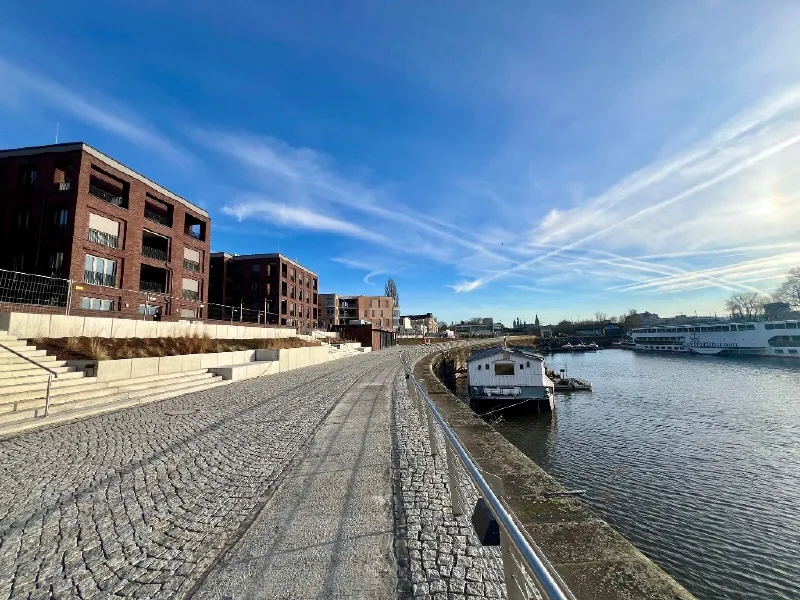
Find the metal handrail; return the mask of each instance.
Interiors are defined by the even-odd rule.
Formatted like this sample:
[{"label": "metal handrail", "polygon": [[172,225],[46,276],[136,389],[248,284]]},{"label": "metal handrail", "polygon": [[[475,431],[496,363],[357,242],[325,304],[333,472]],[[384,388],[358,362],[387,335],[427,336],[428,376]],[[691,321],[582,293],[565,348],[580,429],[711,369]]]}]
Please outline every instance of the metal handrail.
[{"label": "metal handrail", "polygon": [[[415,388],[426,405],[430,414],[437,421],[453,450],[460,460],[470,478],[484,499],[488,504],[499,525],[526,564],[528,572],[532,575],[537,588],[546,600],[576,600],[563,583],[559,584],[554,575],[540,556],[541,551],[537,552],[517,525],[509,511],[487,482],[456,435],[442,416],[413,373],[408,356],[405,352],[402,359],[406,375]],[[504,556],[504,562],[514,558]]]},{"label": "metal handrail", "polygon": [[48,416],[50,399],[51,384],[53,376],[57,379],[58,373],[42,365],[28,357],[12,349],[1,343],[0,342],[0,347],[42,369],[48,372],[48,376],[46,393],[45,404],[45,408],[44,417]]}]

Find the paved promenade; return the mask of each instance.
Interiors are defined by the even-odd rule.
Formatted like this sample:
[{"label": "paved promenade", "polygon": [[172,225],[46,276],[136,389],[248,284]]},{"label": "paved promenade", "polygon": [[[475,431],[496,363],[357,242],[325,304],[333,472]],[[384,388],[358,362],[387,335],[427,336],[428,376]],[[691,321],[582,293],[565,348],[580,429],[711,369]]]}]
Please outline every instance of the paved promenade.
[{"label": "paved promenade", "polygon": [[241,383],[0,440],[0,598],[290,598],[499,597],[504,593],[498,553],[478,546],[466,518],[452,519],[442,458],[433,459],[406,395],[397,350],[389,350]]}]

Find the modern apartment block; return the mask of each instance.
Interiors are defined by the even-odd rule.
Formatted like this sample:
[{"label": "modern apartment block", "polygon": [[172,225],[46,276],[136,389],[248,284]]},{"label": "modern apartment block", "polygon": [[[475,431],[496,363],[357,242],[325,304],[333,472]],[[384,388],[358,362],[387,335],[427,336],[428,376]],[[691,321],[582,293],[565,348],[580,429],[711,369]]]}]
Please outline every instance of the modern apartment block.
[{"label": "modern apartment block", "polygon": [[303,330],[307,330],[319,327],[318,302],[318,277],[314,272],[280,254],[233,255],[225,253],[213,253],[211,257],[209,297],[211,303],[233,306],[240,306],[250,321],[255,321],[252,315],[266,314],[266,323],[293,326]]},{"label": "modern apartment block", "polygon": [[71,306],[76,311],[101,311],[134,314],[159,312],[165,318],[202,318],[207,295],[210,239],[210,221],[207,212],[88,145],[83,143],[69,143],[0,151],[0,268],[73,280]]},{"label": "modern apartment block", "polygon": [[320,294],[319,301],[320,319],[324,328],[329,329],[335,326],[349,324],[354,321],[370,322],[374,326],[386,329],[394,329],[394,298],[386,296],[346,296],[335,294]]},{"label": "modern apartment block", "polygon": [[400,324],[399,333],[407,335],[422,335],[438,333],[438,323],[436,318],[430,313],[425,314],[400,316]]}]

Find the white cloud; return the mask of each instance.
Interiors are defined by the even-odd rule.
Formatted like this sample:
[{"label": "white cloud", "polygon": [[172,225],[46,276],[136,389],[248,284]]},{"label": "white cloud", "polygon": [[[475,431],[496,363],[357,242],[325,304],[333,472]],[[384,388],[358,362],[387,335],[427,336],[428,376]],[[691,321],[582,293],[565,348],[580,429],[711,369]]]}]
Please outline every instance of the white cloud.
[{"label": "white cloud", "polygon": [[[188,153],[138,118],[121,107],[115,106],[109,101],[88,100],[58,82],[19,67],[0,57],[0,80],[3,84],[3,88],[0,92],[0,102],[12,107],[21,107],[28,103],[38,103],[59,112],[65,113],[89,125],[109,132],[144,148],[156,151],[162,156],[174,162],[187,163],[192,160]],[[99,94],[93,93],[92,97],[97,98]]]}]

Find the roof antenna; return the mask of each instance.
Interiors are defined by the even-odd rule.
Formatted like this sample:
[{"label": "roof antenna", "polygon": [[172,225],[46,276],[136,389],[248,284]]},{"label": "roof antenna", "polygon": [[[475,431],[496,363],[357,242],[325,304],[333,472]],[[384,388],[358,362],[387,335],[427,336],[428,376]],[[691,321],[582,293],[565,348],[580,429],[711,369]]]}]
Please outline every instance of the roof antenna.
[{"label": "roof antenna", "polygon": [[57,122],[56,133],[55,137],[55,141],[56,145],[58,143],[59,129],[59,122]]}]

